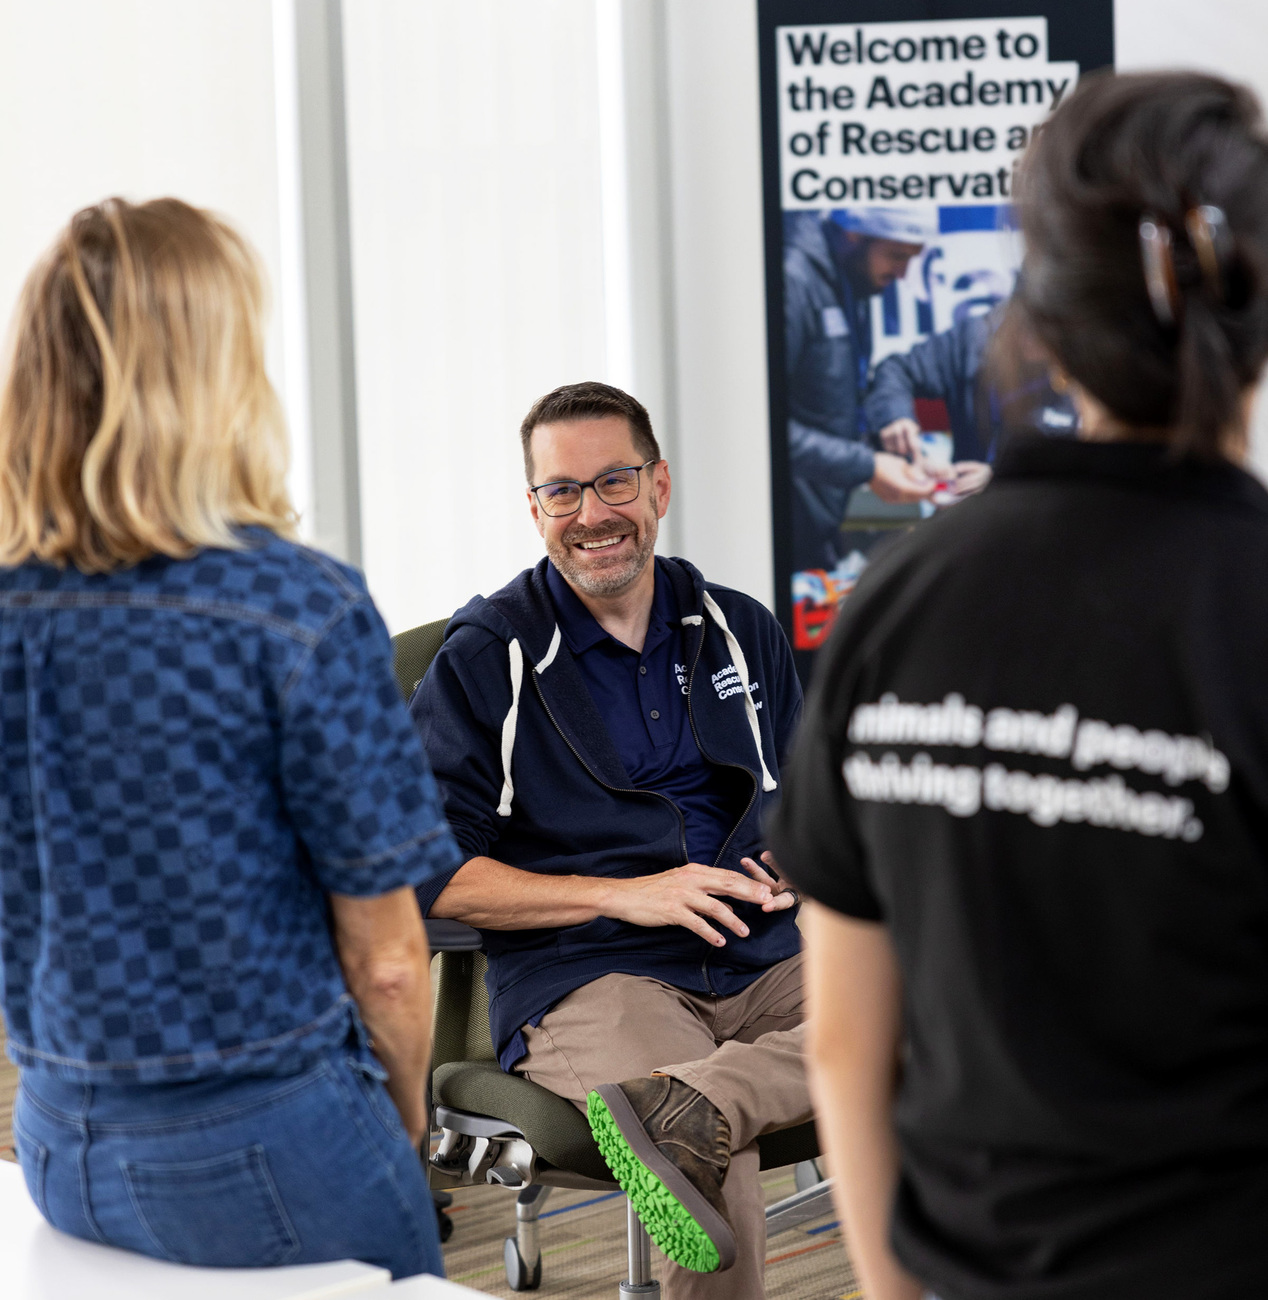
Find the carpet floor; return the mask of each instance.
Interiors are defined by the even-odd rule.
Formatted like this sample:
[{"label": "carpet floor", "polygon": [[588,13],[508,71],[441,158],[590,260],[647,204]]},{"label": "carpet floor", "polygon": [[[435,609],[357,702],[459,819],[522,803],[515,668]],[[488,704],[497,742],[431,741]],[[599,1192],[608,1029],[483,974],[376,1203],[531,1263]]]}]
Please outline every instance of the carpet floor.
[{"label": "carpet floor", "polygon": [[[617,1300],[617,1285],[624,1275],[626,1255],[626,1209],[623,1194],[554,1190],[541,1216],[542,1280],[537,1296],[589,1300]],[[863,1295],[844,1251],[841,1235],[832,1215],[780,1234],[767,1243],[766,1289],[771,1300],[861,1300]],[[455,1189],[452,1215],[455,1231],[444,1249],[449,1278],[491,1295],[508,1298],[514,1295],[507,1285],[501,1257],[502,1239],[514,1233],[514,1196],[498,1187]],[[762,1179],[768,1203],[794,1191],[793,1169],[767,1170]],[[653,1251],[653,1274],[663,1277],[663,1258]]]}]

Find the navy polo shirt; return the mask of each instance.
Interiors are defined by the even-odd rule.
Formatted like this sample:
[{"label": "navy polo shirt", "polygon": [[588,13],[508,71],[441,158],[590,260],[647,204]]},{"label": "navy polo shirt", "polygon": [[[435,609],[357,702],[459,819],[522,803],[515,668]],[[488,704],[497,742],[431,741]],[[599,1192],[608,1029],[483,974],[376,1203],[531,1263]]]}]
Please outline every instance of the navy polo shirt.
[{"label": "navy polo shirt", "polygon": [[712,866],[744,809],[729,770],[709,763],[698,748],[691,726],[687,705],[688,668],[680,613],[670,581],[656,562],[654,601],[643,649],[640,654],[605,631],[552,564],[547,565],[547,581],[562,633],[634,787],[669,796],[684,818],[688,860]]}]

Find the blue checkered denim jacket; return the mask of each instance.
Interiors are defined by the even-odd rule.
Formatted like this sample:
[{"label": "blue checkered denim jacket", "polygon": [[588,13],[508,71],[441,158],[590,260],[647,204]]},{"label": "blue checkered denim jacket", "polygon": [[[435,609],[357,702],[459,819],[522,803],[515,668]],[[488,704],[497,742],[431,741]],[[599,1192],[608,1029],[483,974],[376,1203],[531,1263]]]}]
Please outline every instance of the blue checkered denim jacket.
[{"label": "blue checkered denim jacket", "polygon": [[208,550],[180,562],[159,556],[119,573],[92,575],[35,564],[0,570],[0,966],[10,1056],[21,1066],[94,1083],[174,1081],[235,1072],[286,1073],[346,1038],[354,1013],[330,939],[325,893],[368,896],[424,881],[459,861],[425,756],[394,682],[389,638],[357,572],[262,530],[249,528],[243,551]]}]

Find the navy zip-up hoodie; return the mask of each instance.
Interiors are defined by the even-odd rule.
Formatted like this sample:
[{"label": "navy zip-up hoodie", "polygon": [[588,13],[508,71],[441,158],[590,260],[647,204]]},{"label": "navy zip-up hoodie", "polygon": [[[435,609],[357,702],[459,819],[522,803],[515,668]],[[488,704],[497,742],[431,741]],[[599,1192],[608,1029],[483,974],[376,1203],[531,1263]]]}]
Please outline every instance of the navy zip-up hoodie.
[{"label": "navy zip-up hoodie", "polygon": [[[678,808],[665,795],[634,789],[557,624],[543,560],[490,597],[476,597],[454,616],[438,654],[410,705],[444,797],[446,815],[466,860],[484,855],[542,874],[635,877],[681,866],[687,861],[684,822]],[[769,612],[749,596],[705,581],[685,560],[658,558],[684,622],[690,720],[705,759],[746,772],[752,795],[714,865],[742,872],[739,860],[763,849],[762,818],[777,790],[780,768],[801,710],[801,692],[786,637]],[[721,950],[681,926],[647,928],[604,917],[583,925],[553,929],[484,931],[492,1036],[503,1067],[509,1069],[523,1050],[519,1031],[573,990],[611,972],[649,976],[686,990],[726,996],[739,992],[764,971],[800,950],[792,910],[766,914],[753,905],[727,899],[751,930],[745,939],[728,932]],[[431,880],[417,892],[425,915],[453,873]]]}]

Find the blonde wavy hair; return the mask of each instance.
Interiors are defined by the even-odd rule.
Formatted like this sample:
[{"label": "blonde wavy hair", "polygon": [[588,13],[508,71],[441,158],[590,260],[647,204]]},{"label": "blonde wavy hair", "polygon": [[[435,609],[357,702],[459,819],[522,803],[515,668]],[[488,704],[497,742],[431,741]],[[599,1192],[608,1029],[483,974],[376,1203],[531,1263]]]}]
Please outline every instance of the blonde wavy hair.
[{"label": "blonde wavy hair", "polygon": [[18,301],[0,399],[0,565],[11,566],[33,559],[100,573],[159,554],[182,559],[202,547],[241,547],[237,527],[253,523],[290,536],[296,517],[284,486],[289,449],[280,404],[265,372],[262,332],[263,288],[256,255],[244,239],[215,215],[168,197],[136,205],[113,198],[79,212],[29,275]]}]

